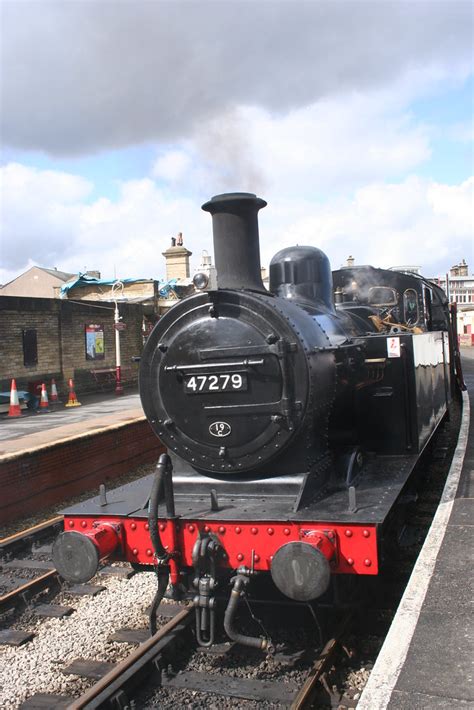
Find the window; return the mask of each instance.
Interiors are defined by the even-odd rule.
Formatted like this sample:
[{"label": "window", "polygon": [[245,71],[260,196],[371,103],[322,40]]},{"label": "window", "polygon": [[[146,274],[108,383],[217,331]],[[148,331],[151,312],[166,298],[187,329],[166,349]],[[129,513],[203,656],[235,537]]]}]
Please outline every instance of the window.
[{"label": "window", "polygon": [[418,321],[419,317],[418,304],[418,299],[416,291],[413,289],[406,289],[403,295],[403,304],[404,320],[407,324],[411,325],[415,325]]},{"label": "window", "polygon": [[32,367],[38,364],[37,338],[37,333],[36,329],[24,329],[22,332],[24,367]]},{"label": "window", "polygon": [[432,327],[432,298],[431,289],[425,287],[423,290],[424,292],[424,314],[426,326],[430,331]]},{"label": "window", "polygon": [[395,289],[389,287],[377,286],[369,289],[368,296],[368,301],[370,305],[377,306],[393,306],[397,305],[397,294]]}]

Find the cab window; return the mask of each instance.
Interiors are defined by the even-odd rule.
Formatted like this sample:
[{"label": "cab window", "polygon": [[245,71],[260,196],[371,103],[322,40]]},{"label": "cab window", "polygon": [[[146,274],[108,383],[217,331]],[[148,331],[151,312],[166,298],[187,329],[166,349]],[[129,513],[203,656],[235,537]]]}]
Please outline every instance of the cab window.
[{"label": "cab window", "polygon": [[371,305],[380,307],[381,306],[393,306],[397,305],[397,294],[394,288],[378,286],[376,287],[370,287],[368,294],[368,303]]},{"label": "cab window", "polygon": [[419,318],[418,299],[417,292],[413,289],[406,289],[403,295],[403,305],[404,319],[405,323],[410,325],[414,325],[418,322]]}]

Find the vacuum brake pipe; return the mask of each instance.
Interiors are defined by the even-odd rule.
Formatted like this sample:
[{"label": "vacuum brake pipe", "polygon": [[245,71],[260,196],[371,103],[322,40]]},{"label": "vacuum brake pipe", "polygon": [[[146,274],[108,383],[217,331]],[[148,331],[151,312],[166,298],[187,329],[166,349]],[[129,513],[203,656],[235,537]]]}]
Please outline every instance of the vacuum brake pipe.
[{"label": "vacuum brake pipe", "polygon": [[236,642],[246,646],[263,650],[271,651],[271,644],[269,639],[253,637],[238,633],[234,628],[233,624],[239,601],[245,587],[248,582],[248,578],[240,574],[233,579],[233,586],[228,604],[225,612],[224,621],[224,628],[229,638]]},{"label": "vacuum brake pipe", "polygon": [[[149,625],[151,637],[157,632],[157,611],[165,593],[168,585],[170,573],[167,565],[170,555],[163,545],[160,534],[158,524],[158,508],[165,477],[167,475],[170,464],[170,460],[168,454],[161,454],[157,465],[150,495],[148,519],[150,537],[155,555],[156,561],[156,572],[158,580],[158,586],[149,614]],[[174,504],[173,506],[173,517],[174,515]]]}]

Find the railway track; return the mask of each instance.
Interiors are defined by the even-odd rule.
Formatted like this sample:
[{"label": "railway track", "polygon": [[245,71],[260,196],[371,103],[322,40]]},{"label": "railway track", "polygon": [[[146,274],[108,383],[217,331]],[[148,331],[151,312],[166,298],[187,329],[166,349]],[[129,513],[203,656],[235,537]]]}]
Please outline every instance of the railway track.
[{"label": "railway track", "polygon": [[[53,539],[62,529],[62,515],[56,517],[0,540],[0,566],[1,570],[0,581],[0,613],[4,612],[17,606],[28,604],[39,593],[47,589],[60,588],[59,576],[50,558],[50,545]],[[31,578],[24,579],[25,575]]]},{"label": "railway track", "polygon": [[[217,674],[206,674],[183,670],[178,675],[169,671],[170,665],[177,663],[177,656],[184,647],[190,648],[190,630],[195,620],[194,606],[183,608],[153,636],[145,640],[124,659],[107,672],[77,699],[43,694],[31,697],[20,706],[25,710],[35,710],[41,707],[59,708],[66,707],[70,710],[96,710],[108,708],[116,709],[141,707],[141,700],[135,700],[137,689],[148,681],[166,690],[172,696],[164,704],[158,703],[156,707],[173,706],[173,690],[176,694],[176,705],[181,703],[179,695],[183,688],[192,693],[204,694],[213,698],[214,707],[219,707],[231,697],[236,699],[239,707],[245,707],[245,703],[251,701],[259,706],[286,708],[290,710],[309,710],[315,701],[327,701],[328,697],[332,698],[332,705],[341,709],[355,707],[355,703],[330,689],[327,678],[327,673],[336,661],[336,657],[343,647],[342,640],[350,627],[354,615],[347,614],[311,664],[301,672],[299,682],[292,682],[287,679],[275,681],[250,680]],[[74,668],[78,674],[82,671],[87,678],[94,673],[94,662],[83,662],[81,667],[77,662]],[[200,653],[193,644],[192,653]],[[206,687],[204,692],[203,681]]]}]

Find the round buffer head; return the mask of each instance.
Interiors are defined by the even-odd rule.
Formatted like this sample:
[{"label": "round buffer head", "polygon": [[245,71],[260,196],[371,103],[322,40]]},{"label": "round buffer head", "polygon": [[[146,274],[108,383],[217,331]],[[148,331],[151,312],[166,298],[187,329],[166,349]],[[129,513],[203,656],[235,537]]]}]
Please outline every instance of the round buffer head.
[{"label": "round buffer head", "polygon": [[90,538],[78,532],[68,531],[60,534],[54,543],[52,552],[54,565],[63,579],[69,582],[80,583],[84,583],[88,581],[96,574],[99,563],[99,552],[97,547]]},{"label": "round buffer head", "polygon": [[330,572],[329,563],[325,556],[316,548],[308,543],[298,542],[290,542],[279,548],[273,558],[271,568],[272,579],[279,590],[286,596],[297,601],[308,601],[318,598],[328,589],[330,578]]}]

